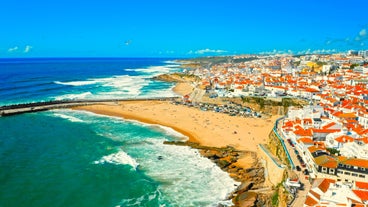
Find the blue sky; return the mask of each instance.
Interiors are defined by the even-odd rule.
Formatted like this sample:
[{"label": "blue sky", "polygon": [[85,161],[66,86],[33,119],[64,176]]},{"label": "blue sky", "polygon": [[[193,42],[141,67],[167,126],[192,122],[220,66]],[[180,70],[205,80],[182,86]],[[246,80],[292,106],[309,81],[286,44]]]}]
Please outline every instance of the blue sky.
[{"label": "blue sky", "polygon": [[367,12],[368,0],[353,0],[347,1],[319,0],[277,1],[268,0],[260,1],[230,0],[116,0],[65,0],[61,1],[37,0],[28,1],[22,0],[2,0],[0,8],[0,57],[184,57],[210,55],[225,55],[251,53],[262,53],[287,52],[291,53],[341,51],[352,49],[359,50],[368,50],[368,19]]}]

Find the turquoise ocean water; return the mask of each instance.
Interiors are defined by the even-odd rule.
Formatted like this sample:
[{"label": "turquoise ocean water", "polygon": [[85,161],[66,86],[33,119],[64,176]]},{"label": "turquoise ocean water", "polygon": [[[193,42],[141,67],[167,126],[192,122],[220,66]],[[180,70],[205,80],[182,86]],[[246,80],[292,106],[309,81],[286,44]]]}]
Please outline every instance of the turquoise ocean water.
[{"label": "turquoise ocean water", "polygon": [[[232,205],[226,198],[235,188],[237,183],[210,161],[200,156],[197,150],[181,146],[163,145],[164,140],[186,140],[184,136],[169,128],[157,125],[152,125],[84,112],[68,110],[55,110],[51,111],[5,117],[0,117],[0,207],[25,206],[185,206],[207,206]],[[149,78],[155,75],[180,70],[175,63],[157,59],[34,59],[30,60],[0,60],[0,101],[1,105],[32,102],[44,100],[103,98],[146,97],[169,96],[176,95],[171,92],[172,84],[154,81]]]}]

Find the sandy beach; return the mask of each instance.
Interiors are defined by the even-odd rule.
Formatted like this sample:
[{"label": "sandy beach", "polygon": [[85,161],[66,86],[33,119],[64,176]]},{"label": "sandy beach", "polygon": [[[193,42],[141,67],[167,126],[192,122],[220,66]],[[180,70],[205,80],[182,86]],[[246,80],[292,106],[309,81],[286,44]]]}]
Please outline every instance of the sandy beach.
[{"label": "sandy beach", "polygon": [[[275,116],[269,119],[259,118],[248,118],[240,117],[209,111],[202,111],[198,109],[182,105],[175,105],[167,101],[125,101],[107,105],[92,105],[79,107],[75,107],[76,110],[84,110],[105,115],[121,117],[125,119],[130,119],[153,124],[158,124],[172,128],[188,137],[189,141],[196,142],[204,146],[211,146],[216,147],[231,146],[239,150],[245,150],[254,151],[259,154],[258,144],[266,144],[270,132],[277,117]],[[183,95],[189,93],[192,89],[189,84],[180,83],[173,89]],[[253,161],[247,158],[238,160],[239,165],[245,168],[250,167]]]}]

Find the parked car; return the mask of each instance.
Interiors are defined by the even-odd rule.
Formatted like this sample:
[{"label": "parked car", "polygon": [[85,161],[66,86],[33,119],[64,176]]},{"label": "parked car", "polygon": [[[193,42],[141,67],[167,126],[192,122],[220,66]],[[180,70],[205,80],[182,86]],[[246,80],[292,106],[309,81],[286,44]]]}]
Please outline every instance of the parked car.
[{"label": "parked car", "polygon": [[301,170],[300,166],[296,166],[296,170],[298,171],[302,171]]},{"label": "parked car", "polygon": [[304,175],[309,175],[309,172],[306,168],[303,172]]}]

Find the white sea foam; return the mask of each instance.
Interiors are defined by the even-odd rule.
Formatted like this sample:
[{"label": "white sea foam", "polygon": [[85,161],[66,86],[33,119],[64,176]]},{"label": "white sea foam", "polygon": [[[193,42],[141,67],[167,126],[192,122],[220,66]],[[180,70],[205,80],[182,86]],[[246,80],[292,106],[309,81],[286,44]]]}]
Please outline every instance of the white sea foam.
[{"label": "white sea foam", "polygon": [[188,139],[188,137],[177,131],[169,127],[164,126],[160,125],[152,125],[155,126],[159,128],[166,134],[173,137],[178,138],[183,141],[187,141]]},{"label": "white sea foam", "polygon": [[103,99],[126,98],[133,98],[140,97],[144,98],[159,97],[171,97],[177,95],[170,89],[161,89],[151,90],[148,88],[142,89],[150,84],[154,81],[151,78],[157,75],[165,73],[169,73],[176,70],[178,65],[169,65],[165,66],[152,66],[147,68],[125,69],[127,71],[135,71],[140,72],[146,74],[144,75],[135,76],[125,75],[116,76],[105,78],[100,78],[90,79],[78,81],[72,81],[68,82],[56,81],[54,83],[58,84],[75,86],[96,85],[94,92],[77,93],[76,91],[72,91],[68,94],[55,97],[56,100],[85,99]]},{"label": "white sea foam", "polygon": [[125,120],[125,121],[137,124],[142,126],[146,126],[155,129],[159,129],[157,130],[171,137],[173,137],[177,138],[181,141],[187,141],[188,139],[188,137],[177,131],[172,128],[164,126],[157,124],[152,124],[144,123],[139,121],[133,120]]},{"label": "white sea foam", "polygon": [[145,68],[127,69],[124,70],[128,71],[132,71],[144,73],[151,76],[151,77],[157,75],[167,73],[169,73],[178,69],[176,68],[181,65],[174,64],[176,65],[170,64],[172,65],[158,66],[152,66]]},{"label": "white sea foam", "polygon": [[165,66],[152,66],[147,68],[141,69],[136,69],[135,71],[147,73],[157,74],[161,74],[170,72],[172,69],[172,68]]},{"label": "white sea foam", "polygon": [[111,78],[107,78],[99,80],[102,82],[102,86],[107,87],[112,87],[119,90],[119,91],[128,95],[138,95],[141,93],[141,89],[145,86],[149,84],[150,80],[146,79],[146,77],[138,76],[131,76],[126,75],[122,76],[118,76]]},{"label": "white sea foam", "polygon": [[72,94],[68,94],[59,96],[54,99],[58,100],[65,100],[82,99],[88,99],[93,97],[92,93],[90,92],[84,92],[86,93]]},{"label": "white sea foam", "polygon": [[76,117],[64,114],[58,113],[57,113],[52,114],[56,117],[60,117],[61,118],[66,119],[72,122],[84,122],[84,121]]},{"label": "white sea foam", "polygon": [[[157,190],[162,193],[160,200],[164,200],[168,202],[173,206],[219,206],[217,205],[232,206],[231,200],[226,200],[229,194],[235,190],[239,183],[231,179],[229,175],[209,160],[201,156],[198,150],[183,146],[166,145],[162,143],[164,137],[148,138],[135,133],[136,138],[126,134],[121,134],[121,127],[123,119],[103,116],[109,119],[100,119],[88,118],[88,120],[96,120],[92,122],[99,128],[96,132],[100,131],[100,129],[108,130],[111,135],[104,137],[124,143],[124,152],[120,148],[118,152],[104,156],[93,163],[98,164],[102,164],[107,163],[119,165],[130,165],[132,169],[136,169],[139,162],[139,169],[143,171],[147,176],[160,183]],[[121,202],[121,206],[137,206],[143,201],[141,197],[137,198],[130,198]],[[166,133],[174,135],[180,134],[168,128],[155,125],[143,124],[149,127],[158,127]],[[67,114],[84,120],[83,115],[87,112],[78,112],[81,114]],[[144,199],[151,199],[154,195],[145,195]],[[119,136],[119,138],[112,138],[115,136]]]},{"label": "white sea foam", "polygon": [[222,170],[212,162],[206,158],[202,157],[197,150],[181,146],[165,145],[159,140],[150,139],[149,143],[139,148],[139,146],[134,146],[143,154],[140,160],[141,169],[145,171],[147,175],[162,183],[159,188],[170,202],[174,206],[217,206],[220,204],[228,206],[232,205],[231,200],[226,200],[229,194],[235,190],[239,183],[230,178],[228,174]]},{"label": "white sea foam", "polygon": [[98,161],[94,161],[94,164],[103,164],[107,163],[119,165],[121,164],[124,165],[130,165],[135,171],[138,166],[139,165],[135,159],[131,157],[126,153],[124,151],[120,150],[119,152],[104,156],[99,160]]},{"label": "white sea foam", "polygon": [[94,80],[90,80],[86,81],[74,81],[68,82],[54,81],[55,84],[67,85],[74,86],[78,86],[89,85],[98,83],[98,81]]},{"label": "white sea foam", "polygon": [[[157,198],[158,196],[159,198],[162,196],[160,191],[159,190],[155,190],[157,191],[147,193],[147,194],[141,196],[136,198],[123,199],[118,206],[118,207],[135,206],[142,206],[142,203],[146,203],[148,200],[148,202],[153,200]],[[162,205],[159,206],[161,207],[165,207],[166,205],[164,204]],[[146,206],[145,204],[144,206]]]}]

